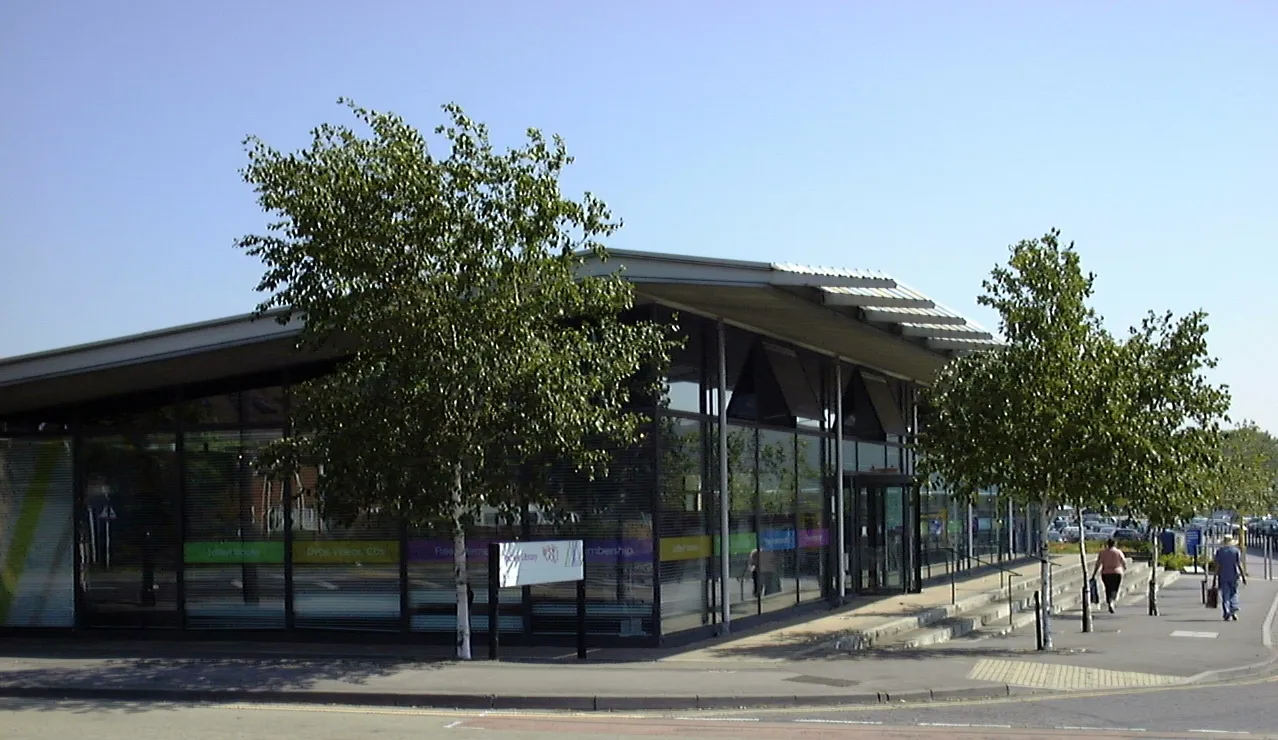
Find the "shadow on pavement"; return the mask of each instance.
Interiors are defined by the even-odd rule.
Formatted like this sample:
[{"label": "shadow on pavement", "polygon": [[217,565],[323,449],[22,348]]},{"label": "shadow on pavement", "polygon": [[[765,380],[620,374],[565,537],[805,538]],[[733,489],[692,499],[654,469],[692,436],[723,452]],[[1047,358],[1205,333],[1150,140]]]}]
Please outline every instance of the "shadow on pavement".
[{"label": "shadow on pavement", "polygon": [[[184,701],[188,703],[216,699],[215,691],[298,691],[321,688],[320,682],[338,682],[358,686],[373,678],[391,675],[408,668],[419,671],[440,669],[443,664],[390,659],[292,658],[255,658],[250,661],[231,658],[134,658],[130,659],[109,659],[90,664],[32,668],[15,667],[0,673],[0,690],[18,691],[50,687],[49,699],[5,698],[5,705],[20,704],[26,709],[57,711],[116,708],[131,711],[172,708]],[[102,692],[102,697],[86,698],[88,692]],[[145,700],[129,699],[130,694],[148,696]]]}]

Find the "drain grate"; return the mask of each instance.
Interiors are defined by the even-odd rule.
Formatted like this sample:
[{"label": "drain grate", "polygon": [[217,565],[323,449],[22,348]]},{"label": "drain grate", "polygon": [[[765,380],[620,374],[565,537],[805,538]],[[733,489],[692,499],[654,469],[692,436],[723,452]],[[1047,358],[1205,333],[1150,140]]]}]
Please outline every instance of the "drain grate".
[{"label": "drain grate", "polygon": [[794,682],[843,688],[854,686],[860,683],[854,680],[831,678],[816,676],[798,675],[783,680]]}]

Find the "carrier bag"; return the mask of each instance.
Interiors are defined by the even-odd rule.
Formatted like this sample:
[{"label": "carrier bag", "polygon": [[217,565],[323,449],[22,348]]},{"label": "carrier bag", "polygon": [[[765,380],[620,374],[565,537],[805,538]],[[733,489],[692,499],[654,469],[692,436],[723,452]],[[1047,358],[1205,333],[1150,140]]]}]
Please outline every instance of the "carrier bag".
[{"label": "carrier bag", "polygon": [[1097,581],[1094,577],[1089,580],[1090,600],[1091,604],[1096,605],[1100,604],[1099,590]]}]

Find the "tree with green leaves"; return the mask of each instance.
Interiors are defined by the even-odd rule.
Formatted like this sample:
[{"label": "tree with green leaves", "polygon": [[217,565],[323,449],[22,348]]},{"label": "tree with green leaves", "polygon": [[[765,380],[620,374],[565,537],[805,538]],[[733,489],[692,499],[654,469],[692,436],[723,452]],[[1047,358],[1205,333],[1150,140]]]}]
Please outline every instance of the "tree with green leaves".
[{"label": "tree with green leaves", "polygon": [[[1063,245],[1055,229],[1038,239],[1023,241],[1011,247],[1007,265],[994,268],[977,302],[996,310],[1005,344],[996,350],[962,356],[941,369],[926,395],[927,403],[920,441],[920,468],[957,497],[971,500],[979,490],[995,489],[1019,505],[1032,505],[1038,509],[1041,531],[1047,531],[1049,513],[1067,503],[1081,509],[1104,504],[1111,495],[1109,471],[1097,463],[1097,455],[1106,444],[1107,402],[1102,386],[1114,345],[1090,304],[1095,277],[1084,273],[1073,245]],[[1051,648],[1051,568],[1044,542],[1041,570],[1045,647]],[[1085,562],[1084,543],[1080,537],[1080,556]],[[1091,603],[1083,598],[1085,611]]]},{"label": "tree with green leaves", "polygon": [[565,459],[590,474],[604,474],[610,453],[601,438],[626,444],[635,442],[644,419],[629,406],[633,393],[652,393],[672,345],[668,327],[626,317],[635,303],[632,287],[618,276],[578,278],[578,269],[587,257],[607,258],[602,240],[619,227],[604,203],[589,193],[574,201],[560,190],[560,176],[572,160],[561,140],[530,128],[524,145],[501,152],[493,146],[485,126],[470,119],[455,105],[444,106],[447,122],[435,129],[442,151],[398,116],[361,108],[343,100],[363,129],[327,124],[314,129],[309,147],[287,154],[249,137],[244,180],[255,188],[259,205],[275,219],[265,234],[242,237],[237,246],[264,263],[259,313],[281,308],[305,318],[301,349],[349,347],[349,355],[332,373],[298,387],[293,436],[262,452],[264,466],[294,470],[306,462],[324,464],[317,491],[328,511],[352,519],[370,511],[418,526],[447,525],[454,541],[458,658],[471,657],[465,531],[479,507],[516,507],[530,487],[517,485],[517,470],[541,469],[548,459]]},{"label": "tree with green leaves", "polygon": [[[1148,517],[1154,553],[1158,551],[1157,537],[1161,529],[1175,525],[1209,502],[1221,472],[1221,423],[1229,409],[1230,395],[1225,387],[1212,384],[1204,374],[1217,363],[1207,352],[1207,315],[1199,310],[1177,320],[1172,314],[1149,314],[1125,339],[1114,346],[1105,383],[1111,422],[1107,428],[1104,465],[1112,471],[1111,484],[1128,505]],[[1157,561],[1155,557],[1148,592],[1149,614],[1157,615]]]},{"label": "tree with green leaves", "polygon": [[1244,421],[1234,428],[1226,430],[1221,434],[1220,469],[1209,494],[1214,508],[1232,511],[1241,516],[1252,516],[1270,514],[1278,504],[1278,440],[1252,422]]}]

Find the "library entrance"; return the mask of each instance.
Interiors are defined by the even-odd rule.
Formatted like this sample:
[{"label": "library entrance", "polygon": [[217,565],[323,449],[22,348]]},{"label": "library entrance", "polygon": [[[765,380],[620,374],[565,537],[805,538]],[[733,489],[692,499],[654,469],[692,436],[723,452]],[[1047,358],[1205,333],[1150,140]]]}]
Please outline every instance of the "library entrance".
[{"label": "library entrance", "polygon": [[849,589],[852,593],[871,594],[907,593],[917,591],[921,583],[919,548],[919,492],[915,480],[911,476],[867,474],[845,475],[845,488],[851,497],[845,510],[850,521],[846,523]]}]

